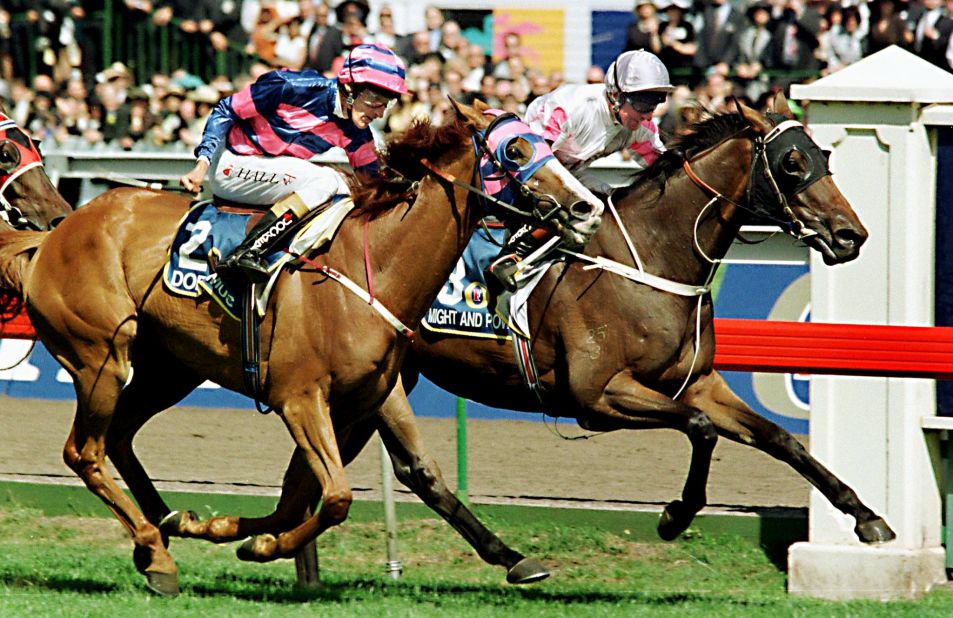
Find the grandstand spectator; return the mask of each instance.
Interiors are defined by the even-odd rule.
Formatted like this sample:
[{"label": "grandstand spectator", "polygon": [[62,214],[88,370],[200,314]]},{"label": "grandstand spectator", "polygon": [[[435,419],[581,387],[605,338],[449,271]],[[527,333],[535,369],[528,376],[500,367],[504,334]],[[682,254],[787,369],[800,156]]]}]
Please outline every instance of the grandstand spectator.
[{"label": "grandstand spectator", "polygon": [[313,0],[301,0],[301,6],[310,5],[311,9],[303,9],[301,14],[305,16],[302,29],[307,39],[306,47],[307,51],[307,57],[305,61],[305,66],[314,66],[317,61],[318,52],[321,42],[329,27],[330,9],[326,3]]},{"label": "grandstand spectator", "polygon": [[185,91],[182,87],[175,85],[170,85],[160,99],[162,106],[159,116],[159,120],[152,130],[152,142],[157,145],[169,144],[177,141],[178,130],[187,124],[180,113],[181,107],[186,95]]},{"label": "grandstand spectator", "polygon": [[603,83],[605,76],[604,70],[599,65],[591,65],[586,73],[585,82],[588,84],[598,84]]},{"label": "grandstand spectator", "polygon": [[497,79],[491,74],[485,74],[481,80],[480,85],[480,89],[475,98],[477,98],[491,107],[500,107],[500,102],[496,95]]},{"label": "grandstand spectator", "polygon": [[753,101],[769,88],[769,77],[763,70],[766,54],[773,35],[771,27],[771,7],[765,2],[755,2],[746,11],[748,23],[739,37],[739,50],[736,64],[734,68],[737,83]]},{"label": "grandstand spectator", "polygon": [[937,66],[950,70],[950,64],[947,60],[947,49],[949,45],[949,33],[943,31],[943,18],[945,11],[942,0],[921,0],[924,11],[917,22],[914,31],[913,49],[920,57]]},{"label": "grandstand spectator", "polygon": [[702,23],[698,36],[698,47],[693,65],[701,73],[715,71],[724,76],[728,75],[731,67],[737,60],[740,36],[745,26],[745,17],[726,0],[708,0],[702,15]]},{"label": "grandstand spectator", "polygon": [[370,42],[375,42],[391,49],[396,49],[400,37],[396,31],[392,10],[390,6],[385,4],[380,9],[377,16],[378,24],[377,29],[370,34]]},{"label": "grandstand spectator", "polygon": [[828,36],[827,67],[828,71],[835,72],[861,59],[864,54],[864,42],[865,34],[861,27],[861,18],[859,10],[853,6],[847,6],[840,11],[841,23],[832,28]]},{"label": "grandstand spectator", "polygon": [[503,45],[504,49],[503,56],[493,66],[492,74],[498,79],[512,79],[513,77],[510,72],[510,66],[508,62],[510,58],[521,58],[522,54],[522,41],[521,37],[518,33],[510,31],[503,34]]},{"label": "grandstand spectator", "polygon": [[870,7],[870,18],[865,47],[865,55],[870,55],[892,45],[898,45],[904,47],[911,47],[914,42],[914,35],[900,11],[901,6],[899,0],[871,0]]},{"label": "grandstand spectator", "polygon": [[470,93],[479,92],[481,81],[486,72],[488,61],[483,47],[475,43],[470,43],[467,49],[466,56],[466,62],[468,71],[465,76],[463,82],[463,89]]},{"label": "grandstand spectator", "polygon": [[355,0],[345,0],[335,7],[336,24],[327,29],[321,41],[314,64],[309,67],[333,76],[336,59],[340,63],[349,51],[355,46],[360,44],[368,38],[368,33],[366,25],[369,8],[366,2]]},{"label": "grandstand spectator", "polygon": [[634,11],[636,20],[627,27],[626,40],[623,51],[643,49],[659,54],[662,48],[662,43],[660,37],[660,25],[654,0],[636,0]]},{"label": "grandstand spectator", "polygon": [[442,33],[442,29],[445,19],[444,15],[441,9],[434,5],[427,5],[424,10],[424,17],[426,32],[428,36],[428,51],[433,52],[439,50]]},{"label": "grandstand spectator", "polygon": [[819,46],[818,35],[820,31],[820,14],[809,6],[805,6],[801,0],[788,0],[781,18],[775,25],[773,35],[765,56],[765,68],[787,72],[791,75],[774,80],[785,88],[791,83],[802,80],[820,71],[821,63],[816,53]]},{"label": "grandstand spectator", "polygon": [[694,26],[686,17],[686,13],[691,7],[691,0],[660,0],[659,7],[666,14],[659,27],[661,46],[659,57],[670,71],[673,84],[690,83],[693,62],[697,50],[696,35]]},{"label": "grandstand spectator", "polygon": [[243,0],[226,0],[214,3],[209,16],[212,22],[212,30],[209,36],[209,41],[213,53],[224,52],[231,46],[237,49],[243,48],[249,42],[249,32],[246,31],[241,22],[241,15]]},{"label": "grandstand spectator", "polygon": [[467,52],[469,44],[466,38],[463,37],[459,23],[453,20],[446,20],[440,29],[442,33],[440,43],[437,51],[448,61],[455,60],[465,62]]}]

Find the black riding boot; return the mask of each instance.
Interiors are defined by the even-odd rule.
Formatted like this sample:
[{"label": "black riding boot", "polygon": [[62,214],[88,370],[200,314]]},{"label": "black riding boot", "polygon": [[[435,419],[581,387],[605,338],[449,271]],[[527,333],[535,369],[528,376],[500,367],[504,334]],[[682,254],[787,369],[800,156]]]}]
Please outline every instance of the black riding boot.
[{"label": "black riding boot", "polygon": [[492,296],[497,296],[502,289],[513,294],[519,287],[515,277],[524,259],[539,248],[551,237],[552,233],[543,228],[535,228],[530,225],[523,225],[515,232],[511,236],[492,263],[484,270],[489,290]]},{"label": "black riding boot", "polygon": [[265,257],[270,250],[276,246],[291,233],[308,209],[295,193],[276,203],[251,230],[243,242],[217,265],[216,272],[221,279],[244,279],[251,283],[265,283],[271,276]]}]

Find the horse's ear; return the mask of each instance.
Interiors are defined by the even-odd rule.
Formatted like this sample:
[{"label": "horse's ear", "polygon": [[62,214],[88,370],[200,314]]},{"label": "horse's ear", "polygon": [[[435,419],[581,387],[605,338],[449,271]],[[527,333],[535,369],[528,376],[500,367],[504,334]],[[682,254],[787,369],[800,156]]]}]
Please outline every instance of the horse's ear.
[{"label": "horse's ear", "polygon": [[774,109],[775,113],[779,114],[789,119],[793,119],[794,115],[790,109],[787,99],[782,92],[778,92],[775,96],[774,101]]},{"label": "horse's ear", "polygon": [[739,102],[739,109],[741,114],[749,124],[762,134],[766,134],[770,132],[774,125],[761,114],[757,111]]},{"label": "horse's ear", "polygon": [[482,128],[488,123],[480,110],[457,101],[448,95],[448,99],[455,110],[459,118],[468,124],[476,128]]},{"label": "horse's ear", "polygon": [[482,114],[485,110],[491,109],[489,105],[483,101],[479,99],[474,99],[473,106],[478,112]]}]

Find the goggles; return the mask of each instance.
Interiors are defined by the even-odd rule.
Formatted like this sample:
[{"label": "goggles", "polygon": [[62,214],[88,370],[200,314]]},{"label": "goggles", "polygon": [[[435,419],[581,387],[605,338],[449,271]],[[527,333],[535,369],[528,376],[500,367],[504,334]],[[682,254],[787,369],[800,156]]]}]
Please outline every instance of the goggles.
[{"label": "goggles", "polygon": [[365,106],[374,110],[385,110],[391,108],[396,101],[397,97],[389,97],[369,89],[365,89],[360,92],[356,98]]},{"label": "goggles", "polygon": [[636,112],[644,114],[650,113],[654,111],[658,105],[665,101],[667,95],[661,92],[647,91],[641,92],[621,93],[620,97],[623,103],[628,103]]}]

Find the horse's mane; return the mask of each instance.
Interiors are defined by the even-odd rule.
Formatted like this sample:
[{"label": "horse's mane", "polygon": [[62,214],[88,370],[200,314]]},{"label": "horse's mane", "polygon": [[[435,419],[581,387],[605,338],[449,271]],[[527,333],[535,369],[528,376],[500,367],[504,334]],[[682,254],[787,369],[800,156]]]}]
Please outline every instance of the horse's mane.
[{"label": "horse's mane", "polygon": [[748,121],[737,112],[725,112],[707,117],[688,126],[686,131],[668,144],[668,149],[650,166],[638,174],[630,190],[650,182],[662,188],[673,173],[681,169],[685,160],[690,159],[699,153],[722,142],[748,126]]},{"label": "horse's mane", "polygon": [[429,120],[415,120],[405,132],[390,139],[379,154],[382,165],[382,175],[374,177],[351,177],[350,186],[355,203],[359,207],[354,212],[376,216],[412,199],[410,183],[421,179],[429,171],[420,163],[421,159],[436,160],[448,151],[470,141],[469,129],[460,121],[437,127],[431,124]]}]

